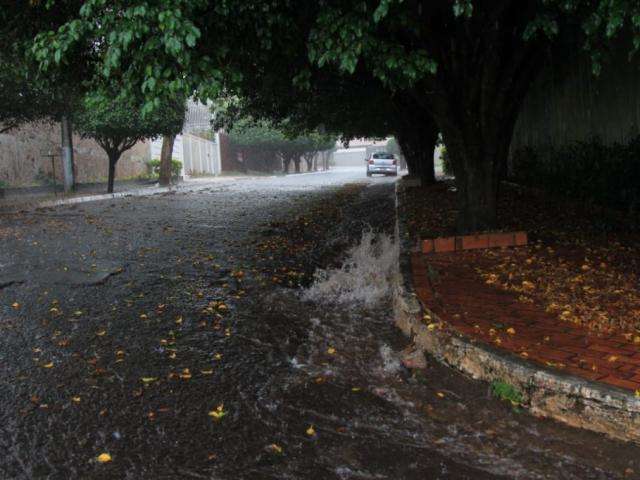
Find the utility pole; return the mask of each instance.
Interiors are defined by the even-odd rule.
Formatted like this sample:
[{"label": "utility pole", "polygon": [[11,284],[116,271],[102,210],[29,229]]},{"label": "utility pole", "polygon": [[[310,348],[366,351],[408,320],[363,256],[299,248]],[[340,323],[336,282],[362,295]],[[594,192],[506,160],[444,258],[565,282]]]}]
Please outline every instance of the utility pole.
[{"label": "utility pole", "polygon": [[64,192],[69,193],[73,191],[75,187],[75,183],[73,165],[74,165],[72,135],[71,122],[69,115],[67,114],[63,114],[61,118],[62,153],[61,154],[63,170],[64,184]]}]

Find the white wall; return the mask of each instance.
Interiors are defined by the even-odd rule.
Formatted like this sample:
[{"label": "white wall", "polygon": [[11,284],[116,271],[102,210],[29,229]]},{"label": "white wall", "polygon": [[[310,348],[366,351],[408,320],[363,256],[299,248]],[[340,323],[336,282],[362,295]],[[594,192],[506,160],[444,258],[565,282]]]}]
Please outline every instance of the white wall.
[{"label": "white wall", "polygon": [[[172,157],[182,162],[183,167],[182,172],[183,177],[200,174],[219,175],[221,170],[221,165],[219,155],[219,150],[213,141],[204,139],[187,133],[176,136]],[[160,158],[162,142],[162,138],[158,138],[152,142],[151,149],[151,158],[156,159]]]},{"label": "white wall", "polygon": [[356,166],[365,166],[364,160],[366,157],[366,148],[349,148],[347,149],[340,149],[336,150],[333,154],[333,159],[335,167]]}]

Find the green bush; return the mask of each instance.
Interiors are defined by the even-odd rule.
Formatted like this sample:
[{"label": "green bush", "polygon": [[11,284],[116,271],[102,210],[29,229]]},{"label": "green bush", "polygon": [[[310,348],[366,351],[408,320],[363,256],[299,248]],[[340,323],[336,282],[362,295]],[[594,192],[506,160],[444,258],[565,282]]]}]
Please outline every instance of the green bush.
[{"label": "green bush", "polygon": [[518,183],[539,188],[552,193],[605,206],[623,210],[636,211],[640,200],[640,135],[627,143],[604,144],[600,139],[596,138],[559,147],[534,148],[530,147],[520,148],[513,153],[511,160],[510,178]]},{"label": "green bush", "polygon": [[441,156],[443,173],[448,176],[454,176],[453,168],[451,162],[450,156],[449,156],[447,151],[446,146],[443,146],[441,150]]},{"label": "green bush", "polygon": [[[182,167],[182,163],[179,160],[173,159],[171,161],[171,170],[172,178],[176,178],[180,176],[181,171]],[[152,177],[158,177],[160,169],[160,159],[153,159],[148,162],[149,167],[151,171]]]},{"label": "green bush", "polygon": [[510,402],[515,408],[523,404],[523,396],[521,392],[514,386],[504,381],[500,380],[496,380],[491,383],[491,391],[493,395],[501,400]]}]

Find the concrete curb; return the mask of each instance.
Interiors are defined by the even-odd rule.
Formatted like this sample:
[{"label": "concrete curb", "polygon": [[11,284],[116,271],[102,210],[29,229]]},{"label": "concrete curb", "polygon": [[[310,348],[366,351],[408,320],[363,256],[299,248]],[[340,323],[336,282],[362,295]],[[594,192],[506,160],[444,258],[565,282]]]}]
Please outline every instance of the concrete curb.
[{"label": "concrete curb", "polygon": [[[193,192],[207,189],[219,183],[224,183],[223,180],[199,185],[159,187],[151,187],[135,189],[111,194],[96,194],[73,197],[54,200],[36,201],[30,202],[0,205],[0,212],[4,213],[41,208],[46,208],[83,203],[129,197],[151,196],[158,194],[174,192],[176,193],[185,192]],[[233,180],[237,180],[241,177],[224,177]]]},{"label": "concrete curb", "polygon": [[[176,193],[189,192],[195,192],[208,189],[215,185],[227,183],[231,181],[240,181],[252,179],[252,180],[266,178],[277,178],[280,176],[275,175],[273,176],[260,176],[218,177],[214,180],[200,184],[182,184],[166,187],[150,187],[135,189],[109,194],[98,194],[88,195],[52,200],[38,201],[19,203],[9,203],[5,205],[0,204],[0,213],[9,213],[40,208],[50,208],[60,206],[76,204],[129,197],[151,196],[158,194],[174,192]],[[307,172],[287,175],[294,176],[301,176],[331,173],[332,169],[327,171]]]},{"label": "concrete curb", "polygon": [[[524,405],[534,415],[552,418],[572,426],[599,432],[616,439],[640,443],[640,398],[625,390],[591,381],[539,366],[507,352],[498,350],[489,345],[478,342],[451,329],[419,301],[412,287],[410,258],[411,252],[415,250],[399,210],[400,194],[403,187],[398,181],[396,185],[396,240],[400,245],[400,269],[395,283],[393,304],[395,323],[403,332],[413,340],[416,346],[434,357],[439,361],[474,378],[490,382],[498,380],[511,384],[523,393]],[[425,313],[431,317],[429,328],[423,320]]]}]

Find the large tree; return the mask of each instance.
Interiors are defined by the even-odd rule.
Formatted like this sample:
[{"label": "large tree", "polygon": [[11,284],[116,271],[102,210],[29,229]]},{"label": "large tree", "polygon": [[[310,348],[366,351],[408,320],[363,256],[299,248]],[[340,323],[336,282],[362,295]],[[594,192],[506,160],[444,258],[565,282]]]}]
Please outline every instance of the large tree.
[{"label": "large tree", "polygon": [[108,159],[108,193],[112,193],[114,188],[115,171],[117,163],[123,153],[141,140],[150,139],[163,135],[174,135],[182,130],[185,112],[185,104],[181,101],[164,101],[157,107],[143,116],[141,112],[142,104],[134,98],[117,94],[111,90],[99,89],[86,96],[79,111],[75,115],[75,125],[78,132],[84,137],[93,138],[106,152]]},{"label": "large tree", "polygon": [[[456,175],[460,201],[459,228],[464,231],[491,228],[496,224],[496,199],[499,177],[505,163],[517,114],[531,82],[544,63],[545,53],[564,35],[583,35],[585,46],[594,52],[627,25],[637,34],[640,29],[640,4],[629,0],[361,0],[350,1],[332,0],[300,3],[287,0],[272,0],[212,2],[179,0],[161,0],[152,3],[142,0],[86,0],[77,17],[52,36],[44,35],[36,47],[41,59],[71,58],[69,52],[83,42],[101,57],[99,75],[120,77],[131,90],[141,89],[148,97],[148,106],[163,92],[214,94],[225,84],[232,89],[237,80],[259,73],[259,69],[280,71],[289,66],[292,89],[308,84],[314,68],[334,67],[347,76],[362,69],[391,91],[409,92],[416,103],[425,108],[443,133]],[[46,6],[57,5],[56,0],[50,0]]]}]

